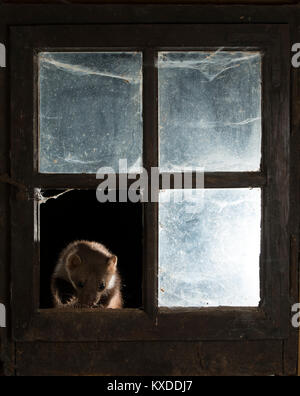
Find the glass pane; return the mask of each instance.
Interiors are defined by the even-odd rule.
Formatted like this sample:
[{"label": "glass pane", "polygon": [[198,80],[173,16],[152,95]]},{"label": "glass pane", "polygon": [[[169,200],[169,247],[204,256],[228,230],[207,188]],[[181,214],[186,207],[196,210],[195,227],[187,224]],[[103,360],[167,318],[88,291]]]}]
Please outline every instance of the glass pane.
[{"label": "glass pane", "polygon": [[218,51],[214,52],[159,52],[159,101],[160,123],[160,165],[162,171],[171,171],[194,167],[200,167],[208,171],[256,171],[260,169],[261,155],[261,70],[262,58],[259,52],[238,52]]},{"label": "glass pane", "polygon": [[260,281],[259,272],[261,229],[261,189],[231,189],[225,190],[186,190],[185,200],[181,200],[182,190],[162,191],[160,197],[159,274],[159,307],[207,307],[230,306],[240,307],[249,306],[258,307],[260,300]]},{"label": "glass pane", "polygon": [[142,138],[143,134],[142,117],[142,53],[118,53],[41,53],[39,57],[40,75],[40,171],[47,173],[96,173],[100,167],[111,167],[118,172],[119,166],[119,159],[127,159],[129,172],[138,172],[142,164]]}]

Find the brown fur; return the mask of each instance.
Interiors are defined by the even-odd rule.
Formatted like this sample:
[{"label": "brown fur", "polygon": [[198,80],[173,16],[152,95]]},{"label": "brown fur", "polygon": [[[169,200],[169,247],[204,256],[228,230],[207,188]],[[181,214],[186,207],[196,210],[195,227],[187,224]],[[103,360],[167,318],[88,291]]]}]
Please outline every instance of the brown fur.
[{"label": "brown fur", "polygon": [[123,303],[121,291],[121,279],[117,269],[117,257],[110,252],[106,247],[97,242],[81,241],[75,241],[66,247],[61,254],[54,272],[51,283],[51,288],[55,307],[59,308],[70,307],[78,308],[76,307],[119,309],[123,307]]}]

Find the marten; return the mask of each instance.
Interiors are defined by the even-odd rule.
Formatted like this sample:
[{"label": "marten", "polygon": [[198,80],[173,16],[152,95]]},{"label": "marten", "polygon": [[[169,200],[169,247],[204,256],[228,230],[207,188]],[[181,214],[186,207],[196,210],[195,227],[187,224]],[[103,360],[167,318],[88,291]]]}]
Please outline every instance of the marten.
[{"label": "marten", "polygon": [[123,301],[121,291],[121,278],[117,269],[118,258],[110,252],[106,247],[99,243],[86,241],[75,241],[67,246],[61,253],[51,280],[51,287],[55,308],[98,308],[119,309],[123,307]]}]

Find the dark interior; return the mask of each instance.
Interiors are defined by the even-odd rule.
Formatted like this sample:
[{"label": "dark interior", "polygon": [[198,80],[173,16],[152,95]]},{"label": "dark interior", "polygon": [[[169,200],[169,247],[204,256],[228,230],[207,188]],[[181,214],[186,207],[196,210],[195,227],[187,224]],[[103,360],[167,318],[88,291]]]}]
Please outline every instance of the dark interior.
[{"label": "dark interior", "polygon": [[[142,243],[143,239],[142,224],[142,204],[124,203],[98,203],[95,191],[81,191],[71,191],[61,196],[57,199],[52,199],[41,205],[40,228],[41,233],[40,256],[41,279],[40,286],[40,307],[44,309],[53,307],[50,288],[50,279],[60,253],[68,244],[76,240],[83,240],[96,241],[102,243],[111,251],[118,256],[119,270],[122,277],[123,296],[126,308],[142,308]],[[43,191],[43,195],[47,197],[54,196],[62,191]]]}]

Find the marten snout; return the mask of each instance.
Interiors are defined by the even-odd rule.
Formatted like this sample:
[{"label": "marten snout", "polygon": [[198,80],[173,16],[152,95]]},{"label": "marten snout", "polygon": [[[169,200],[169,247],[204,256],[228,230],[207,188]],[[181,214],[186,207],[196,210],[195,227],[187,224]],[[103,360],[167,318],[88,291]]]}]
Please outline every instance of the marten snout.
[{"label": "marten snout", "polygon": [[98,301],[94,298],[95,297],[91,295],[87,295],[85,296],[81,299],[79,299],[79,304],[83,306],[89,306],[89,307],[97,304]]},{"label": "marten snout", "polygon": [[90,306],[97,305],[99,302],[101,298],[101,294],[99,291],[98,284],[95,278],[93,276],[92,278],[87,280],[83,283],[84,282],[78,282],[77,287],[77,291],[78,301],[80,305],[85,306]]}]

